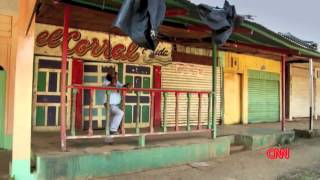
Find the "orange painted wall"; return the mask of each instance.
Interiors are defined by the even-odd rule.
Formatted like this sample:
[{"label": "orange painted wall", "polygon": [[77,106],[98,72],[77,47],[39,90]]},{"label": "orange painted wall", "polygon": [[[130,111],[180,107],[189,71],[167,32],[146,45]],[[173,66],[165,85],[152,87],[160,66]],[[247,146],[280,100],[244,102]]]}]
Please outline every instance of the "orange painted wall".
[{"label": "orange painted wall", "polygon": [[15,48],[14,50],[15,43],[13,43],[14,35],[14,21],[15,17],[12,15],[19,14],[13,12],[13,6],[11,12],[7,9],[3,9],[6,7],[3,3],[0,3],[0,25],[1,23],[0,32],[0,64],[4,69],[7,73],[7,83],[6,88],[7,86],[6,92],[7,92],[6,96],[6,100],[5,121],[5,134],[10,135],[12,134],[13,124],[13,97],[14,85],[13,81],[14,83],[15,63]]},{"label": "orange painted wall", "polygon": [[[27,27],[28,23],[29,23],[35,0],[5,0],[0,2],[0,55],[0,65],[4,68],[7,73],[7,87],[6,91],[7,93],[6,97],[5,130],[5,134],[12,135],[13,131],[14,107],[14,84],[15,80],[16,68],[17,55],[19,52],[18,50],[17,52],[19,40],[21,42],[25,38],[25,34]],[[34,33],[31,28],[30,33]],[[30,48],[29,50],[34,51]]]}]

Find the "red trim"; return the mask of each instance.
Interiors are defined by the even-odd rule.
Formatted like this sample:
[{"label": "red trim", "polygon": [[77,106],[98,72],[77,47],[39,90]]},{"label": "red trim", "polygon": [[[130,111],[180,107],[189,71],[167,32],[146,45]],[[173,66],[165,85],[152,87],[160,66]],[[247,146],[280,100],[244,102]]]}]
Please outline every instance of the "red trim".
[{"label": "red trim", "polygon": [[166,12],[165,16],[168,17],[184,16],[188,15],[189,14],[188,10],[180,8],[174,8],[170,9],[167,9]]},{"label": "red trim", "polygon": [[[72,84],[82,84],[83,82],[83,61],[79,59],[73,59],[72,64]],[[82,111],[83,107],[83,91],[81,90],[80,89],[76,97],[76,114],[75,116],[76,120],[75,125],[76,129],[82,129],[83,127]]]},{"label": "red trim", "polygon": [[267,46],[255,44],[251,44],[236,42],[232,43],[226,43],[227,46],[232,46],[232,47],[237,49],[248,48],[252,48],[267,51],[276,53],[285,54],[299,54],[299,51],[285,48],[279,48]]},{"label": "red trim", "polygon": [[92,86],[80,85],[76,84],[76,85],[67,86],[67,88],[81,89],[90,90],[106,90],[123,91],[134,91],[147,92],[149,93],[154,92],[158,92],[165,93],[163,92],[172,93],[181,93],[179,94],[186,93],[197,94],[201,93],[202,94],[207,94],[212,92],[210,91],[202,91],[188,90],[184,90],[166,89],[162,89],[148,88],[150,89],[144,88],[129,88],[131,89],[125,88],[105,87],[101,86]]},{"label": "red trim", "polygon": [[[157,92],[154,95],[154,123],[154,127],[160,127],[161,125],[161,93]],[[153,88],[160,89],[161,89],[161,66],[154,66],[153,71]]]},{"label": "red trim", "polygon": [[61,147],[62,151],[66,151],[66,84],[67,58],[68,38],[69,24],[69,20],[71,9],[69,5],[64,6],[64,20],[63,39],[62,55],[61,76],[61,97],[60,102],[61,102],[60,106],[61,106],[60,116],[61,124],[60,129]]}]

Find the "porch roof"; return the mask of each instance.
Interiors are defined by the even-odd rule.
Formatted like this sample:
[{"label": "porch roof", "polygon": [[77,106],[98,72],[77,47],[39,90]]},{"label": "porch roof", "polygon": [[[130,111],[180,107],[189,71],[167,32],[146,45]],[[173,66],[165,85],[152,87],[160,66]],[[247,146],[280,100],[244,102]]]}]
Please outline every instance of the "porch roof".
[{"label": "porch roof", "polygon": [[[306,47],[300,42],[290,40],[271,30],[255,22],[245,20],[238,28],[236,28],[227,43],[219,49],[235,50],[239,51],[239,47],[247,47],[251,49],[251,51],[258,49],[264,51],[273,52],[277,54],[283,54],[287,55],[293,59],[306,58],[311,58],[320,59],[320,52],[311,48]],[[195,4],[185,0],[166,0],[167,6],[167,11],[171,9],[171,14],[167,16],[160,30],[160,38],[167,41],[202,47],[211,48],[211,30],[205,25],[201,21]],[[85,8],[97,10],[101,12],[107,12],[109,19],[104,19],[101,17],[95,17],[95,23],[100,24],[101,25],[95,25],[92,23],[84,23],[97,31],[112,31],[116,33],[121,34],[120,30],[108,29],[107,26],[111,26],[112,22],[121,6],[123,0],[60,0],[60,2],[67,3],[83,9]],[[87,13],[72,12],[77,16],[76,20],[78,23],[91,20],[90,17],[85,18]],[[54,5],[51,0],[42,0],[41,3],[59,9],[63,12],[59,5]],[[53,17],[43,16],[40,15],[39,22],[51,22]],[[50,15],[58,17],[61,24],[62,22],[62,14],[55,13],[55,14]],[[240,44],[242,46],[233,46],[236,44]],[[80,17],[86,19],[80,21]],[[255,53],[260,53],[260,51],[255,51]]]}]

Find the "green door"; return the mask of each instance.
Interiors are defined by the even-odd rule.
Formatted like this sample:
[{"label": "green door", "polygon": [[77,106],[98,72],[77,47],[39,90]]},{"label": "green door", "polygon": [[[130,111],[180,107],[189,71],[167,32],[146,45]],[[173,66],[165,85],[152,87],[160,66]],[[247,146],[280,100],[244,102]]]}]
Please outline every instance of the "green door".
[{"label": "green door", "polygon": [[279,82],[279,74],[266,72],[257,71],[249,70],[248,93],[249,104],[248,107],[248,115],[249,123],[273,122],[278,122],[280,118],[280,97],[279,91],[280,87]]},{"label": "green door", "polygon": [[[143,88],[145,89],[152,88],[152,81],[153,71],[152,66],[140,65],[134,65],[126,64],[124,67],[124,79],[125,83],[132,83],[134,88]],[[136,105],[137,97],[135,93],[133,92],[129,92],[126,97],[125,118],[126,125],[124,125],[128,128],[134,128],[136,124],[137,107]],[[150,93],[146,92],[142,92],[140,98],[140,122],[139,126],[143,128],[145,127],[149,127],[150,113]]]},{"label": "green door", "polygon": [[5,139],[4,135],[5,127],[5,107],[6,83],[6,73],[3,69],[2,71],[2,67],[0,65],[0,148],[5,148]]}]

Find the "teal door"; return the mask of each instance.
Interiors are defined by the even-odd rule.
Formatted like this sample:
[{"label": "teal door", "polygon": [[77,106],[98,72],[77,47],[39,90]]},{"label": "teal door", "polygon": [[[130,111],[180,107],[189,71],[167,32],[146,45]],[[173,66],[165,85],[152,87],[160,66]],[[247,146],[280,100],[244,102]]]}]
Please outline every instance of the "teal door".
[{"label": "teal door", "polygon": [[279,74],[266,72],[249,70],[248,89],[248,115],[249,123],[273,122],[276,122],[280,120],[280,92],[279,94],[280,89]]}]

